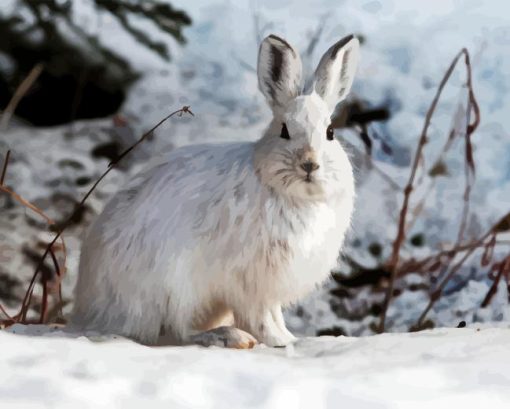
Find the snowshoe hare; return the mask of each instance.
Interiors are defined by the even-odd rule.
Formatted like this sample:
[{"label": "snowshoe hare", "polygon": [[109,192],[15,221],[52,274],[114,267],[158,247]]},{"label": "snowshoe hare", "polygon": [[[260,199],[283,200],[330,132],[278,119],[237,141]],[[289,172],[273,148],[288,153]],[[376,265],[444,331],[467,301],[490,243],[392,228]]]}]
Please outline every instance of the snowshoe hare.
[{"label": "snowshoe hare", "polygon": [[330,118],[337,103],[345,98],[351,87],[357,64],[359,41],[351,35],[334,44],[323,56],[308,87],[302,93],[301,78],[302,65],[298,52],[283,39],[271,34],[261,44],[258,57],[258,79],[260,88],[273,112],[273,118],[262,138],[254,142],[186,146],[172,151],[140,173],[115,195],[90,229],[83,245],[71,324],[76,327],[127,336],[149,345],[158,344],[162,333],[181,344],[218,345],[246,349],[258,342],[271,346],[283,346],[295,339],[285,326],[281,307],[296,301],[326,279],[337,261],[353,209],[354,180],[347,154],[334,136]]}]

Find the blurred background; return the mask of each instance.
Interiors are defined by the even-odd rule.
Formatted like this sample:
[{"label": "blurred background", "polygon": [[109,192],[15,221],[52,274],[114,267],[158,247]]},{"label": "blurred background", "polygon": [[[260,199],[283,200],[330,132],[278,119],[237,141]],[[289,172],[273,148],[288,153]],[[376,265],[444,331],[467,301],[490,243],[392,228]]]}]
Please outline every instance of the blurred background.
[{"label": "blurred background", "polygon": [[[509,319],[510,240],[506,235],[510,223],[510,148],[509,121],[510,93],[510,5],[505,1],[444,0],[418,1],[392,0],[251,1],[81,0],[1,0],[0,11],[0,166],[11,151],[0,193],[0,303],[8,316],[17,314],[46,245],[63,225],[67,259],[59,241],[54,247],[57,264],[63,272],[61,294],[57,291],[55,263],[48,257],[37,275],[27,320],[63,323],[72,305],[81,236],[112,194],[156,153],[187,144],[257,140],[272,116],[257,87],[256,64],[258,45],[271,32],[285,38],[301,52],[306,74],[310,74],[327,48],[347,34],[354,33],[361,39],[361,61],[351,96],[335,112],[336,135],[352,157],[357,181],[357,202],[350,235],[332,280],[286,312],[290,329],[300,335],[366,335],[379,331],[406,331],[441,326],[464,326],[474,322],[503,321]],[[115,168],[81,207],[75,207],[112,161],[167,114],[188,104],[196,116],[172,117]],[[393,262],[404,192],[415,162],[417,170],[404,225],[405,235],[398,245],[398,264]],[[463,53],[447,79],[422,141],[423,153],[415,156],[431,104],[452,61],[464,46],[469,54],[468,64]],[[40,211],[26,207],[28,201]]]}]

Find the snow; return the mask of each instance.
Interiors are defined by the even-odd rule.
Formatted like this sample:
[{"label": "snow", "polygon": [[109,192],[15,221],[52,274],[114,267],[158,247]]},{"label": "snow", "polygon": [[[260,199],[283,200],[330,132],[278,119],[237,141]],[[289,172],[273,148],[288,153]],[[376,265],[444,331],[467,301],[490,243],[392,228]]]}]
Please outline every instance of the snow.
[{"label": "snow", "polygon": [[507,408],[510,404],[510,348],[510,328],[484,328],[442,329],[406,334],[385,334],[360,338],[340,337],[303,338],[287,348],[272,349],[260,346],[250,351],[195,347],[146,347],[124,339],[89,338],[42,326],[16,326],[0,333],[0,343],[4,352],[0,365],[1,408],[138,408],[148,404],[150,408],[215,408],[219,407],[246,408],[429,408],[476,407]]}]

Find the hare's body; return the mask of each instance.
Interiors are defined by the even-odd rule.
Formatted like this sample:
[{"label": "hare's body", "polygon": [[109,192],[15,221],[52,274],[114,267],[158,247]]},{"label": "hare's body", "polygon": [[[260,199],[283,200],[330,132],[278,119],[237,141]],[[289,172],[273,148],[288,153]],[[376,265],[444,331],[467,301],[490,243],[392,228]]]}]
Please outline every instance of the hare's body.
[{"label": "hare's body", "polygon": [[[200,331],[207,331],[225,323],[227,318],[233,319],[236,328],[243,330],[269,345],[284,345],[294,338],[284,325],[281,307],[297,300],[324,280],[336,263],[351,216],[354,194],[352,170],[346,154],[328,126],[331,107],[328,103],[329,94],[347,93],[352,78],[345,79],[346,58],[358,45],[351,37],[343,40],[329,50],[319,65],[315,92],[300,97],[295,89],[300,72],[296,52],[283,40],[271,35],[262,45],[259,57],[259,76],[262,90],[273,106],[274,118],[263,137],[255,143],[189,146],[174,150],[147,168],[116,194],[91,228],[83,245],[72,321],[75,326],[129,336],[149,344],[156,343],[162,329],[178,342],[211,342],[195,338]],[[340,68],[344,88],[338,88],[329,71]],[[264,67],[271,55],[275,57],[272,66]],[[232,332],[221,330],[222,337],[232,337]]]},{"label": "hare's body", "polygon": [[127,335],[149,343],[156,342],[161,326],[172,333],[177,339],[184,340],[218,315],[232,310],[240,326],[264,341],[264,329],[259,329],[257,309],[277,308],[296,300],[326,278],[337,259],[352,208],[352,185],[329,202],[294,203],[261,184],[253,169],[254,144],[241,144],[190,146],[173,151],[155,167],[142,174],[114,197],[92,227],[83,245],[75,310],[75,323],[90,329],[105,330]]}]

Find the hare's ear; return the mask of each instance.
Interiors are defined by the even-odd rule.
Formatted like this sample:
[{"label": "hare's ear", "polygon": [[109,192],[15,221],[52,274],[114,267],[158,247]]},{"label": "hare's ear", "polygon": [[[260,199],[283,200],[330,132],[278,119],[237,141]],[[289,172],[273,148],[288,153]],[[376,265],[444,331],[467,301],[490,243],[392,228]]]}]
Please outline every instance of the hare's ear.
[{"label": "hare's ear", "polygon": [[285,106],[292,99],[299,95],[301,88],[301,79],[302,65],[298,52],[284,40],[274,35],[270,35],[265,38],[260,46],[258,58],[258,67],[257,67],[259,87],[273,110]]},{"label": "hare's ear", "polygon": [[352,34],[340,40],[330,48],[328,50],[321,59],[314,75],[314,80],[313,87],[316,93],[327,103],[331,110],[334,110],[336,104],[345,98],[351,89],[359,58],[359,41]]}]

